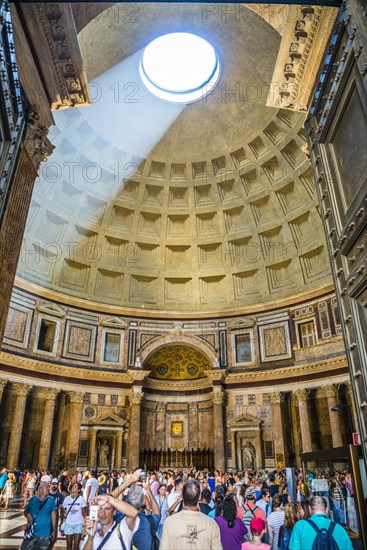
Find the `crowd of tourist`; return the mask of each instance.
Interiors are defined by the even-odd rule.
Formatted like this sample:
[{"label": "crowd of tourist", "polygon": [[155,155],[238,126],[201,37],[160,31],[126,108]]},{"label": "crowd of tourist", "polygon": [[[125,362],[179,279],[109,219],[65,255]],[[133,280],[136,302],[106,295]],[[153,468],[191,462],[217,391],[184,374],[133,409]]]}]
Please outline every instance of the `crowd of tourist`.
[{"label": "crowd of tourist", "polygon": [[[125,472],[91,471],[72,473],[65,468],[55,477],[50,472],[33,470],[9,472],[4,467],[0,472],[0,491],[2,508],[7,511],[15,496],[22,503],[27,525],[21,550],[52,550],[58,537],[66,537],[67,550],[128,550],[132,549],[141,550],[313,550],[315,541],[325,550],[330,547],[345,550],[353,549],[346,529],[348,512],[346,500],[353,497],[353,484],[349,471],[335,472],[333,477],[323,472],[303,475],[301,471],[295,472],[293,496],[290,491],[283,471],[210,472],[196,469],[157,471],[148,473],[139,469],[129,475]],[[322,480],[328,491],[315,493],[315,480]]]}]

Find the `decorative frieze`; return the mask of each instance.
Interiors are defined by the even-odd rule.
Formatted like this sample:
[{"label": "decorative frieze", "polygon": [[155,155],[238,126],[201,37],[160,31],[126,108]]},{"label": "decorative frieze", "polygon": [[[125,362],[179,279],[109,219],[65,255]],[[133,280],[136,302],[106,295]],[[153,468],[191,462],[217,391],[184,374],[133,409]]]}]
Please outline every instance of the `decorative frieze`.
[{"label": "decorative frieze", "polygon": [[[274,72],[271,86],[267,101],[268,106],[306,112],[309,104],[314,82],[337,12],[335,8],[312,6],[292,6],[292,17],[285,18],[287,22],[284,27],[282,39]],[[297,16],[294,15],[293,9],[297,9]]]},{"label": "decorative frieze", "polygon": [[71,8],[69,4],[56,3],[35,4],[35,8],[44,37],[46,41],[54,75],[60,93],[54,97],[52,103],[52,109],[56,109],[90,104],[90,97],[87,85],[87,81],[83,66],[81,55],[72,16]]}]

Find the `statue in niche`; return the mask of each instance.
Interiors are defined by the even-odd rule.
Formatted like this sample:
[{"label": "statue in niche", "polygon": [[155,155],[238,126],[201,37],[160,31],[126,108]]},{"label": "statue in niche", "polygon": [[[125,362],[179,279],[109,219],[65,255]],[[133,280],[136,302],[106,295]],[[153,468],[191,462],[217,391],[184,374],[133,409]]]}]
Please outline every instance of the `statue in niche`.
[{"label": "statue in niche", "polygon": [[110,449],[110,448],[105,438],[104,440],[100,441],[97,448],[98,452],[98,466],[104,468],[108,468],[109,466],[108,461],[108,457]]},{"label": "statue in niche", "polygon": [[246,442],[242,447],[243,463],[243,467],[244,469],[248,469],[255,470],[256,460],[256,451],[252,443],[250,442]]},{"label": "statue in niche", "polygon": [[135,368],[141,369],[142,368],[141,357],[139,351],[136,356],[135,364]]}]

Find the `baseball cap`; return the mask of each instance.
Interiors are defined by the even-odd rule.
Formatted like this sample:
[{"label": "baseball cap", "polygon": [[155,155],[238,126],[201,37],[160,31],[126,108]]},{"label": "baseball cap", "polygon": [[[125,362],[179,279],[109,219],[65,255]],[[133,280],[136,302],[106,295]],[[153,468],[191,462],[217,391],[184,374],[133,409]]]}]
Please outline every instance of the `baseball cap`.
[{"label": "baseball cap", "polygon": [[250,529],[251,533],[256,533],[260,534],[265,528],[265,523],[261,518],[255,517],[251,520],[250,525]]},{"label": "baseball cap", "polygon": [[245,492],[245,497],[248,498],[254,498],[255,496],[255,491],[252,487],[248,487]]},{"label": "baseball cap", "polygon": [[57,478],[53,478],[51,482],[52,483],[58,483],[58,479]]}]

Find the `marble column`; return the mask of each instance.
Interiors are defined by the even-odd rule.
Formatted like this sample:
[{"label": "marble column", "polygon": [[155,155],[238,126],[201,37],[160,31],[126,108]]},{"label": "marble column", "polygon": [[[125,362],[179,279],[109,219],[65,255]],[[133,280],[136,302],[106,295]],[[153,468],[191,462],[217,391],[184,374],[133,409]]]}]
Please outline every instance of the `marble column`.
[{"label": "marble column", "polygon": [[303,453],[312,451],[312,440],[310,426],[310,421],[308,411],[308,405],[307,401],[310,391],[310,390],[306,388],[304,389],[299,389],[293,392],[298,402],[300,423],[301,434],[302,450]]},{"label": "marble column", "polygon": [[96,427],[92,427],[90,428],[89,437],[89,443],[88,464],[88,468],[91,469],[95,469],[96,465],[96,439],[97,429]]},{"label": "marble column", "polygon": [[51,388],[44,388],[43,394],[46,400],[45,405],[43,421],[42,426],[41,439],[38,458],[38,468],[44,470],[48,468],[49,464],[51,441],[53,426],[55,407],[55,401],[59,392],[59,390]]},{"label": "marble column", "polygon": [[32,385],[18,383],[14,383],[12,387],[16,392],[16,400],[14,412],[12,420],[10,437],[6,461],[6,465],[9,469],[13,469],[18,466],[18,462],[22,433],[23,424],[27,397],[32,387]]},{"label": "marble column", "polygon": [[257,439],[256,459],[257,463],[256,465],[256,469],[263,468],[265,467],[265,462],[263,458],[263,441],[261,428],[259,428],[256,439]]},{"label": "marble column", "polygon": [[111,456],[110,467],[111,469],[115,469],[115,465],[116,449],[116,443],[117,437],[115,434],[112,439],[112,445]]},{"label": "marble column", "polygon": [[188,447],[193,449],[197,449],[199,447],[198,442],[198,432],[199,428],[198,423],[198,404],[195,402],[189,402],[189,434]]},{"label": "marble column", "polygon": [[352,386],[350,382],[345,383],[346,388],[347,404],[351,407],[353,426],[348,427],[356,433],[360,433],[359,427],[358,418],[356,411],[355,403],[353,393]]},{"label": "marble column", "polygon": [[166,443],[165,439],[166,437],[165,414],[166,410],[166,403],[157,403],[156,422],[155,446],[158,450],[162,448],[165,449]]},{"label": "marble column", "polygon": [[223,409],[223,400],[224,396],[222,390],[213,391],[212,397],[213,401],[213,414],[214,454],[214,462],[215,468],[223,471],[225,468],[224,439]]},{"label": "marble column", "polygon": [[129,440],[128,463],[128,469],[133,470],[139,467],[140,457],[140,422],[141,404],[144,394],[140,391],[138,392],[134,392],[130,397],[130,421]]},{"label": "marble column", "polygon": [[297,416],[298,401],[294,393],[291,393],[290,398],[290,411],[292,431],[294,449],[295,457],[295,461],[297,468],[301,468],[301,462],[300,457],[301,453],[300,430],[298,429]]},{"label": "marble column", "polygon": [[229,436],[230,434],[231,450],[231,458],[229,462],[229,466],[233,468],[233,469],[237,469],[236,450],[236,442],[235,433],[234,431],[230,431]]},{"label": "marble column", "polygon": [[5,379],[1,379],[0,382],[0,404],[1,404],[3,392],[8,382],[9,381]]},{"label": "marble column", "polygon": [[119,430],[117,433],[116,453],[116,457],[115,466],[116,469],[120,469],[122,467],[121,462],[122,464],[122,450],[123,434],[123,430]]},{"label": "marble column", "polygon": [[270,401],[272,405],[273,429],[274,447],[274,451],[276,460],[276,464],[277,468],[283,468],[287,466],[288,458],[286,455],[286,451],[284,439],[284,427],[282,419],[281,402],[284,401],[284,394],[281,392],[276,392],[269,394]]},{"label": "marble column", "polygon": [[65,393],[62,392],[59,399],[59,405],[57,413],[57,426],[56,430],[55,451],[55,462],[58,467],[61,468],[64,466],[63,462],[64,456],[61,457],[61,451],[62,437],[64,426],[65,407],[66,397]]},{"label": "marble column", "polygon": [[80,436],[80,428],[82,416],[83,399],[84,395],[82,392],[69,392],[69,418],[68,429],[65,448],[65,452],[66,466],[72,471],[76,470]]},{"label": "marble column", "polygon": [[322,388],[323,395],[326,397],[329,417],[332,440],[332,444],[334,448],[343,446],[343,440],[341,426],[341,418],[342,410],[332,411],[331,409],[335,407],[338,403],[336,392],[337,392],[337,387],[333,384],[331,384]]}]

